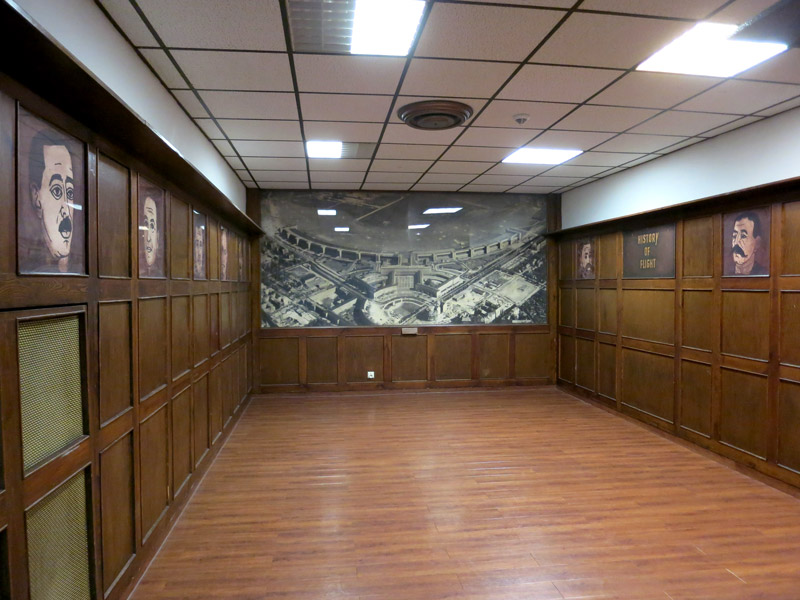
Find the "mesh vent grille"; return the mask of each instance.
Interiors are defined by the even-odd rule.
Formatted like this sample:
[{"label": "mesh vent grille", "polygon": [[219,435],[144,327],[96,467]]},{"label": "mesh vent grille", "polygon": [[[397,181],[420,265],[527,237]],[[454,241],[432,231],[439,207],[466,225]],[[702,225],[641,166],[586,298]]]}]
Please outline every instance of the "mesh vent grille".
[{"label": "mesh vent grille", "polygon": [[289,0],[288,5],[293,50],[297,52],[332,52],[349,53],[352,34],[356,0]]},{"label": "mesh vent grille", "polygon": [[81,380],[80,337],[80,325],[78,316],[31,321],[20,323],[18,336],[21,416],[24,468],[27,470],[82,436],[84,432]]},{"label": "mesh vent grille", "polygon": [[26,513],[26,522],[31,600],[82,600],[91,598],[90,589],[89,554],[87,527],[85,476],[83,472],[72,478]]}]

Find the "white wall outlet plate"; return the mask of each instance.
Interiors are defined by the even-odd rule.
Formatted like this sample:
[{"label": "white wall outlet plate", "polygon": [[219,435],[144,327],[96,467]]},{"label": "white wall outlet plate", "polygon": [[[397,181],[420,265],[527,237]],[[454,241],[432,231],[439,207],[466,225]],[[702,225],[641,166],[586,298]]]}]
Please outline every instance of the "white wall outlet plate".
[{"label": "white wall outlet plate", "polygon": [[368,371],[367,374],[367,378],[370,379],[374,379],[375,377],[375,372],[373,371]]}]

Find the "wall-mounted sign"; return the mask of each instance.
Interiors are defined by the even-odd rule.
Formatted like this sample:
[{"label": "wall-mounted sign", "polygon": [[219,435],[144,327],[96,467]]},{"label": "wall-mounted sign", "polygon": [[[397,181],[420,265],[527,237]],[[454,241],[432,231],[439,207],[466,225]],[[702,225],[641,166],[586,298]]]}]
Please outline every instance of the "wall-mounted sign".
[{"label": "wall-mounted sign", "polygon": [[675,224],[669,224],[645,228],[630,232],[624,233],[623,260],[623,278],[675,278]]}]

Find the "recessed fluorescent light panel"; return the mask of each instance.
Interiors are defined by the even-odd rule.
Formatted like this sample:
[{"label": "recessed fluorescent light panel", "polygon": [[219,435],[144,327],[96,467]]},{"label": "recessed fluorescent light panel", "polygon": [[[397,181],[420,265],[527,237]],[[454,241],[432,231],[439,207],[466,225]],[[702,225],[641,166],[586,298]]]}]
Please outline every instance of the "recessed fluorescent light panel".
[{"label": "recessed fluorescent light panel", "polygon": [[408,225],[408,229],[411,230],[420,229],[424,229],[430,226],[430,224],[416,224],[412,225]]},{"label": "recessed fluorescent light panel", "polygon": [[452,214],[462,210],[462,207],[451,207],[447,208],[429,208],[423,212],[424,215],[439,214]]},{"label": "recessed fluorescent light panel", "polygon": [[338,212],[334,209],[317,209],[317,214],[321,216],[335,216]]},{"label": "recessed fluorescent light panel", "polygon": [[306,141],[306,147],[308,158],[340,158],[342,153],[342,141]]},{"label": "recessed fluorescent light panel", "polygon": [[552,165],[560,164],[583,153],[583,150],[565,149],[527,148],[521,148],[510,155],[503,159],[503,163],[533,164]]},{"label": "recessed fluorescent light panel", "polygon": [[730,77],[748,69],[786,50],[788,45],[776,43],[728,40],[739,28],[735,25],[712,23],[699,23],[693,28],[657,52],[638,66],[636,70],[719,77]]},{"label": "recessed fluorescent light panel", "polygon": [[335,227],[334,230],[336,232],[349,232],[351,228],[347,227]]},{"label": "recessed fluorescent light panel", "polygon": [[351,54],[361,54],[403,56],[407,55],[414,39],[425,4],[424,0],[356,0],[354,23],[350,50]]}]

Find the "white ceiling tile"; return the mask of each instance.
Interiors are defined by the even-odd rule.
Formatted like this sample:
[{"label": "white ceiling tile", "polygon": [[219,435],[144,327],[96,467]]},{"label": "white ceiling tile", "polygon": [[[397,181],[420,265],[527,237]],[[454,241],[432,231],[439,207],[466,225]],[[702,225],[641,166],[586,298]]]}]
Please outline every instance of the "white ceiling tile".
[{"label": "white ceiling tile", "polygon": [[382,128],[382,124],[372,123],[343,123],[318,121],[308,122],[304,122],[305,134],[307,140],[335,140],[347,142],[361,142],[376,143],[380,135]]},{"label": "white ceiling tile", "polygon": [[124,32],[135,46],[158,46],[157,42],[145,24],[141,19],[129,0],[100,0],[100,4],[106,9],[111,17]]},{"label": "white ceiling tile", "polygon": [[639,153],[626,153],[604,152],[585,152],[564,164],[569,165],[595,166],[610,167],[618,166],[643,157],[646,155]]},{"label": "white ceiling tile", "polygon": [[586,0],[581,4],[580,9],[649,15],[667,17],[673,17],[698,20],[704,18],[725,3],[725,0],[593,0]]},{"label": "white ceiling tile", "polygon": [[382,159],[406,159],[433,160],[439,157],[448,147],[443,145],[399,144],[392,144],[383,142],[379,147],[375,158]]},{"label": "white ceiling tile", "polygon": [[796,85],[733,80],[729,80],[678,106],[679,110],[690,110],[724,112],[739,114],[747,114],[754,113],[800,95],[800,86]]},{"label": "white ceiling tile", "polygon": [[251,170],[306,170],[306,162],[304,158],[275,158],[253,157],[248,157],[243,159],[247,167]]},{"label": "white ceiling tile", "polygon": [[770,116],[775,115],[780,113],[800,106],[800,98],[795,98],[795,99],[782,103],[756,113],[760,116]]},{"label": "white ceiling tile", "polygon": [[431,184],[457,184],[462,185],[472,180],[476,176],[473,174],[465,174],[431,173],[427,173],[421,178],[420,183]]},{"label": "white ceiling tile", "polygon": [[491,185],[471,184],[464,187],[461,191],[468,192],[493,193],[500,193],[504,192],[509,189],[510,185]]},{"label": "white ceiling tile", "polygon": [[265,185],[260,185],[261,189],[267,190],[274,189],[309,189],[309,185],[307,183],[295,182],[272,182]]},{"label": "white ceiling tile", "polygon": [[601,166],[588,166],[566,165],[562,164],[554,167],[547,172],[548,176],[581,177],[588,177],[595,176],[609,169],[609,167]]},{"label": "white ceiling tile", "polygon": [[199,93],[212,113],[217,118],[272,119],[287,119],[291,120],[297,118],[297,106],[294,94],[289,93],[204,91]]},{"label": "white ceiling tile", "polygon": [[453,146],[441,157],[445,160],[458,161],[483,161],[498,162],[513,152],[514,148],[489,148],[466,146]]},{"label": "white ceiling tile", "polygon": [[722,81],[720,78],[693,76],[662,73],[636,71],[628,74],[591,100],[593,104],[598,104],[652,108],[669,108],[697,94]]},{"label": "white ceiling tile", "polygon": [[266,50],[286,51],[285,39],[278,0],[168,0],[138,0],[138,3],[167,47]]},{"label": "white ceiling tile", "polygon": [[405,95],[434,95],[465,98],[490,98],[514,70],[515,65],[511,64],[469,61],[423,59],[414,58],[411,63],[400,92]]},{"label": "white ceiling tile", "polygon": [[376,159],[372,163],[371,171],[413,172],[420,172],[424,171],[431,166],[432,161],[408,160],[398,160]]},{"label": "white ceiling tile", "polygon": [[728,123],[738,118],[736,115],[729,115],[709,113],[672,111],[668,111],[632,129],[631,133],[658,134],[692,136]]},{"label": "white ceiling tile", "polygon": [[659,19],[584,13],[574,13],[555,33],[533,57],[536,62],[622,68],[627,69],[632,68],[692,27],[695,23]]},{"label": "white ceiling tile", "polygon": [[528,129],[473,127],[467,129],[457,141],[455,145],[502,147],[505,148],[522,146],[538,134],[542,130]]},{"label": "white ceiling tile", "polygon": [[332,171],[310,170],[311,182],[345,182],[353,184],[354,183],[360,185],[364,178],[365,172],[361,171],[349,172],[351,171]]},{"label": "white ceiling tile", "polygon": [[248,140],[273,140],[296,141],[302,140],[298,121],[264,120],[230,119],[219,119],[218,123],[231,139]]},{"label": "white ceiling tile", "polygon": [[564,14],[559,11],[457,4],[445,4],[435,3],[421,34],[414,56],[425,56],[490,60],[522,61],[537,45]]},{"label": "white ceiling tile", "polygon": [[[398,115],[399,110],[406,105],[420,101],[439,99],[439,96],[408,96],[400,95],[392,111],[390,119],[390,123],[403,124]],[[473,109],[471,118],[478,114],[487,102],[487,99],[473,98],[459,98],[458,102],[466,104]],[[465,124],[470,124],[469,118]]]},{"label": "white ceiling tile", "polygon": [[299,141],[274,141],[252,140],[235,140],[233,145],[242,157],[253,156],[276,157],[305,157],[303,143]]},{"label": "white ceiling tile", "polygon": [[504,163],[500,163],[489,170],[486,174],[501,175],[523,175],[530,177],[541,173],[551,168],[549,165],[520,164]]},{"label": "white ceiling tile", "polygon": [[276,171],[252,170],[251,172],[256,181],[260,182],[283,181],[292,181],[307,182],[308,176],[306,171],[290,171],[286,170]]},{"label": "white ceiling tile", "polygon": [[408,190],[411,185],[410,183],[398,183],[378,182],[376,183],[366,182],[361,189],[366,190]]},{"label": "white ceiling tile", "polygon": [[559,129],[570,130],[612,132],[620,132],[628,129],[657,114],[659,110],[649,109],[610,107],[590,105],[584,105],[556,124]]},{"label": "white ceiling tile", "polygon": [[585,179],[581,177],[565,177],[551,176],[547,174],[535,177],[526,183],[529,185],[538,185],[559,188],[576,183]]},{"label": "white ceiling tile", "polygon": [[518,185],[530,178],[530,176],[520,175],[507,175],[485,174],[475,179],[474,184],[487,185],[503,185],[507,186],[512,185]]},{"label": "white ceiling tile", "polygon": [[478,175],[493,166],[494,162],[474,162],[448,161],[440,160],[431,167],[430,172],[439,173],[457,173]]},{"label": "white ceiling tile", "polygon": [[206,51],[171,50],[171,53],[195,89],[253,90],[266,91],[294,91],[287,55],[282,53],[273,53]]},{"label": "white ceiling tile", "polygon": [[207,112],[193,92],[189,90],[175,90],[171,92],[192,118],[206,118],[209,116]]},{"label": "white ceiling tile", "polygon": [[388,183],[414,183],[423,174],[420,172],[415,173],[397,172],[379,172],[371,170],[367,177],[367,181],[373,183],[379,182]]},{"label": "white ceiling tile", "polygon": [[643,156],[643,157],[621,167],[614,169],[612,169],[605,174],[605,176],[642,164],[661,157],[661,154],[651,154]]},{"label": "white ceiling tile", "polygon": [[[541,102],[531,102],[508,100],[493,100],[473,124],[482,127],[496,127],[520,129],[543,129],[549,127],[577,106],[577,104]],[[527,119],[522,125],[515,122],[514,117],[521,114],[527,115]]]},{"label": "white ceiling tile", "polygon": [[526,65],[520,70],[498,96],[500,99],[578,103],[583,102],[620,76],[623,72],[614,70],[544,65]]},{"label": "white ceiling tile", "polygon": [[212,142],[223,157],[231,157],[236,155],[236,153],[229,142],[225,140],[212,140]]},{"label": "white ceiling tile", "polygon": [[744,24],[768,8],[775,4],[780,0],[737,0],[713,16],[713,22],[737,24],[738,25]]},{"label": "white ceiling tile", "polygon": [[226,157],[225,159],[228,163],[233,169],[243,169],[246,167],[241,160],[237,157]]},{"label": "white ceiling tile", "polygon": [[508,192],[513,193],[541,194],[550,194],[555,190],[560,188],[553,186],[540,186],[524,184],[513,188]]},{"label": "white ceiling tile", "polygon": [[326,170],[349,171],[364,171],[369,167],[370,159],[318,159],[309,159],[309,167],[313,170]]},{"label": "white ceiling tile", "polygon": [[427,191],[450,192],[454,192],[460,189],[463,184],[456,183],[452,184],[442,183],[418,183],[413,187],[413,191]]},{"label": "white ceiling tile", "polygon": [[398,57],[378,57],[350,55],[294,55],[299,92],[338,92],[366,94],[394,94],[406,59]]},{"label": "white ceiling tile", "polygon": [[360,182],[356,183],[343,183],[321,182],[316,183],[312,182],[311,188],[320,190],[325,189],[333,190],[336,189],[356,191],[360,188]]},{"label": "white ceiling tile", "polygon": [[683,136],[638,135],[635,134],[622,134],[598,146],[595,150],[618,152],[625,152],[646,153],[655,152],[669,145],[680,142],[687,138]]},{"label": "white ceiling tile", "polygon": [[693,137],[685,140],[676,144],[672,145],[661,150],[660,153],[669,153],[704,141],[708,138]]},{"label": "white ceiling tile", "polygon": [[258,186],[255,182],[251,181],[245,181],[243,182],[246,188],[256,189],[259,187]]},{"label": "white ceiling tile", "polygon": [[396,124],[390,123],[387,127],[381,142],[394,143],[446,145],[452,143],[462,130],[462,127],[455,127],[450,129],[437,131],[429,131],[416,129],[404,124]]},{"label": "white ceiling tile", "polygon": [[577,149],[586,150],[606,141],[613,137],[614,133],[569,131],[557,130],[550,130],[545,132],[526,146],[530,147],[564,149]]},{"label": "white ceiling tile", "polygon": [[575,0],[461,0],[465,2],[475,2],[497,4],[505,4],[525,6],[560,8],[570,8],[575,4]]},{"label": "white ceiling tile", "polygon": [[168,88],[177,89],[188,89],[189,86],[170,60],[166,53],[162,50],[145,48],[140,51],[150,65],[156,72],[160,78]]},{"label": "white ceiling tile", "polygon": [[768,60],[738,75],[737,79],[744,79],[788,83],[800,84],[800,48],[791,48],[783,53]]},{"label": "white ceiling tile", "polygon": [[763,117],[754,116],[752,117],[742,117],[718,128],[706,131],[702,133],[702,137],[712,137],[750,124],[762,120]]},{"label": "white ceiling tile", "polygon": [[383,123],[393,100],[391,96],[360,95],[348,94],[315,94],[301,93],[300,102],[304,120],[371,122]]},{"label": "white ceiling tile", "polygon": [[210,119],[196,119],[195,122],[209,139],[224,139],[224,135],[217,125]]},{"label": "white ceiling tile", "polygon": [[251,173],[246,170],[235,170],[236,173],[239,178],[243,181],[253,181],[253,177],[251,177]]}]

